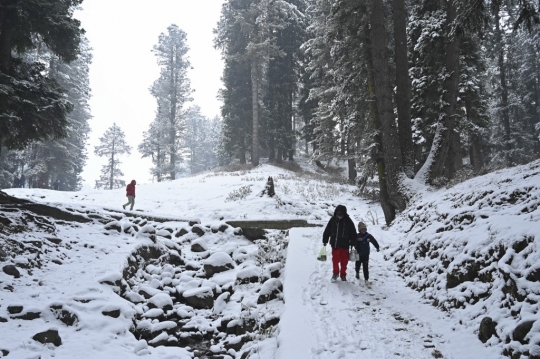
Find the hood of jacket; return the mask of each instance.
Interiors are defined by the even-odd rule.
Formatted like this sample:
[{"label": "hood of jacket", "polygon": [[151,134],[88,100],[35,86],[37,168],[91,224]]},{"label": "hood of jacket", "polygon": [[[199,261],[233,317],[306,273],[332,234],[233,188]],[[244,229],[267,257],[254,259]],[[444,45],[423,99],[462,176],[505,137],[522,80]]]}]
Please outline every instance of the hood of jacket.
[{"label": "hood of jacket", "polygon": [[345,218],[347,215],[347,210],[346,206],[342,205],[337,205],[334,212],[334,216],[337,217],[337,213],[339,212],[343,212]]},{"label": "hood of jacket", "polygon": [[132,185],[136,185],[136,181],[134,180],[132,180],[131,183]]}]

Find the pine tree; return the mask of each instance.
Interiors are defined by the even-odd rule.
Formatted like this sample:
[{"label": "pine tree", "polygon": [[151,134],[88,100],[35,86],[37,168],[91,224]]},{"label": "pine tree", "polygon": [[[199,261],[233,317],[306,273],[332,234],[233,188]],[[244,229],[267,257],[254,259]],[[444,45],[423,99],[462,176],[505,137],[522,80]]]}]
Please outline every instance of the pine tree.
[{"label": "pine tree", "polygon": [[94,153],[98,156],[107,158],[108,163],[102,167],[100,179],[96,183],[96,188],[103,188],[107,189],[120,188],[125,185],[125,181],[119,178],[124,175],[120,169],[121,161],[120,163],[119,156],[123,154],[131,154],[131,148],[125,141],[125,133],[114,123],[104,134],[100,139],[100,143],[97,147],[96,145]]},{"label": "pine tree", "polygon": [[78,20],[72,18],[74,10],[83,0],[68,0],[60,2],[51,0],[28,1],[24,0],[13,0],[0,5],[0,84],[2,90],[0,94],[0,149],[24,149],[31,141],[66,136],[67,115],[73,106],[65,99],[64,92],[55,80],[45,75],[47,65],[38,61],[27,61],[22,59],[28,51],[35,49],[40,40],[56,55],[63,61],[69,63],[77,58],[82,31]]},{"label": "pine tree", "polygon": [[[186,123],[187,105],[191,100],[192,91],[187,73],[191,66],[187,56],[188,48],[186,41],[186,33],[173,24],[167,28],[167,33],[160,34],[158,44],[154,46],[153,52],[161,69],[160,77],[155,82],[150,91],[157,101],[158,111],[153,130],[146,133],[149,137],[158,133],[162,137],[151,140],[155,142],[160,141],[160,146],[147,147],[148,151],[143,152],[143,156],[151,155],[156,159],[157,164],[153,171],[158,171],[160,178],[174,180],[180,169],[180,164],[183,160],[181,143],[185,133]],[[163,159],[168,165],[163,169]]]}]

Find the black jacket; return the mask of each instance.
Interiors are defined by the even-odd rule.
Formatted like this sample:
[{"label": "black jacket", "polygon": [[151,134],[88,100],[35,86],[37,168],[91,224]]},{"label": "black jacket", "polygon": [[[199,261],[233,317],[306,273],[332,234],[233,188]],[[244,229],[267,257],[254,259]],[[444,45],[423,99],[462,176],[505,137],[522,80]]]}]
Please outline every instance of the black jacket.
[{"label": "black jacket", "polygon": [[[332,217],[327,224],[323,234],[323,244],[326,245],[329,241],[332,248],[342,248],[347,249],[351,246],[356,244],[356,236],[357,234],[355,225],[348,215],[346,207],[342,205],[338,205]],[[337,218],[336,213],[337,211],[341,211],[345,214],[341,220]]]},{"label": "black jacket", "polygon": [[370,234],[366,232],[363,236],[360,232],[357,236],[355,243],[355,247],[360,256],[369,256],[370,252],[370,243],[374,245],[377,250],[379,250],[379,245],[375,238]]}]

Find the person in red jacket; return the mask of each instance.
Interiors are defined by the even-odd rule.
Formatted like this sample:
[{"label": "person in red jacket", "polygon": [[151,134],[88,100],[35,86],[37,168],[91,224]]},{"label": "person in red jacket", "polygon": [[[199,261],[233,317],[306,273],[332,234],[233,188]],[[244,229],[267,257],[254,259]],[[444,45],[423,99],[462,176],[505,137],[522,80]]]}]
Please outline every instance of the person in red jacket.
[{"label": "person in red jacket", "polygon": [[126,186],[126,195],[128,199],[128,202],[122,206],[125,210],[126,206],[131,205],[130,210],[133,210],[134,205],[135,201],[135,189],[136,181],[132,179],[131,183]]}]

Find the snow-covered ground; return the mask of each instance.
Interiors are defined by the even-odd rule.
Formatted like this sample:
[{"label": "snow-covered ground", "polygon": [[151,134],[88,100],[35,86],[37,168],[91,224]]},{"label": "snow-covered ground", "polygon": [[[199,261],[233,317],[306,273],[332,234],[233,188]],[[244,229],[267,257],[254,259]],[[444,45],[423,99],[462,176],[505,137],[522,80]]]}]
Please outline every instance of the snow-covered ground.
[{"label": "snow-covered ground", "polygon": [[[385,226],[379,204],[367,202],[354,195],[355,187],[324,180],[324,175],[308,175],[317,170],[302,162],[303,173],[296,173],[265,164],[249,171],[208,173],[165,183],[137,185],[135,211],[123,211],[124,190],[65,192],[36,189],[7,189],[8,194],[59,207],[92,220],[86,224],[55,220],[43,221],[36,227],[5,235],[0,229],[0,266],[15,264],[20,274],[19,279],[0,271],[0,356],[9,352],[7,358],[126,358],[143,356],[159,358],[247,357],[284,359],[293,358],[499,358],[508,344],[534,358],[540,323],[534,301],[539,289],[538,282],[533,281],[527,286],[526,319],[535,321],[525,344],[504,337],[521,319],[499,309],[497,320],[505,324],[497,329],[502,338],[493,337],[485,344],[478,339],[478,323],[494,303],[485,298],[459,309],[447,305],[444,312],[433,305],[433,291],[416,292],[418,282],[431,278],[437,297],[453,297],[460,287],[445,289],[446,271],[426,264],[439,260],[434,256],[427,262],[423,257],[416,272],[414,268],[414,240],[437,239],[439,248],[445,248],[470,227],[447,229],[442,237],[437,230],[448,217],[442,211],[459,210],[448,201],[458,195],[470,199],[478,189],[505,194],[505,186],[526,187],[529,198],[539,198],[540,179],[537,162],[531,165],[507,170],[472,180],[453,189],[427,192],[415,199],[424,210],[414,205],[389,228]],[[380,253],[373,251],[370,258],[371,288],[354,279],[353,266],[348,267],[348,282],[330,283],[331,259],[322,263],[316,259],[321,243],[323,227],[293,228],[286,239],[273,231],[267,242],[254,244],[225,225],[225,221],[243,219],[307,219],[311,224],[325,225],[337,204],[345,204],[354,222],[364,221],[381,246]],[[518,200],[517,207],[492,201],[494,220],[475,221],[474,236],[495,226],[503,239],[505,234],[501,221],[518,216],[523,207]],[[207,290],[215,296],[212,309],[196,308],[176,299],[200,294]],[[533,205],[519,224],[530,237],[538,233],[539,208]],[[0,207],[0,224],[14,227],[23,219],[35,226],[34,222],[19,211]],[[140,251],[153,246],[164,253],[180,253],[183,265],[171,266],[169,254],[143,262]],[[42,344],[31,337],[48,329],[57,330],[62,344]],[[183,340],[194,333],[200,335],[208,351],[192,343],[172,346],[174,340]],[[231,268],[211,276],[205,275],[204,266],[228,262],[229,257]],[[251,336],[234,330],[234,323],[251,321],[258,323]],[[277,197],[260,196],[269,175],[275,180]],[[467,251],[479,251],[486,246],[486,239],[469,237]],[[271,300],[259,302],[262,295],[278,288],[283,284],[283,293]],[[135,327],[151,331],[153,339],[137,339],[132,332]],[[467,289],[485,287],[486,282],[463,282]],[[538,262],[517,268],[531,273],[540,266]],[[536,247],[529,245],[524,252],[530,258],[536,258]],[[259,283],[240,282],[254,275],[262,279]],[[277,277],[269,272],[280,267],[280,261],[284,266]],[[183,338],[170,334],[182,326]],[[126,274],[126,269],[138,263],[137,271]],[[170,345],[151,346],[159,340]],[[281,317],[278,325],[272,325],[275,316]],[[411,231],[413,224],[425,230]],[[203,231],[199,234],[191,231],[195,226]],[[282,245],[287,250],[271,252]],[[167,298],[175,300],[171,308]],[[516,175],[521,181],[510,181]]]}]

